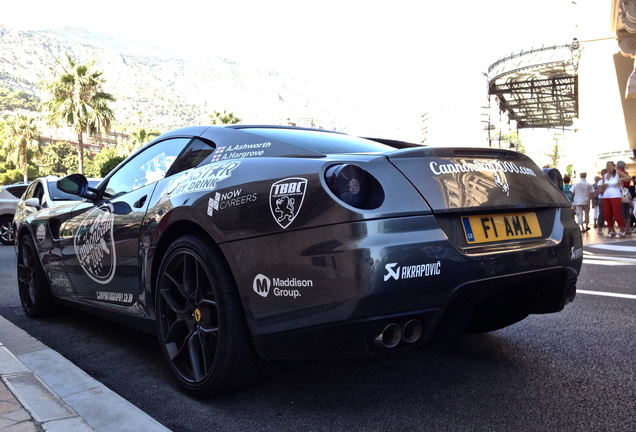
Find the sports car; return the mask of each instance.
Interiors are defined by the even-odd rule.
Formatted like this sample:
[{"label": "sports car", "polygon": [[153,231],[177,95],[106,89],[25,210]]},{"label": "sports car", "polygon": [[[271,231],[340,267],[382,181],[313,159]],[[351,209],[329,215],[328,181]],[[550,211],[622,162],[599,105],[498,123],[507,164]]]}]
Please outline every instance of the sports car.
[{"label": "sports car", "polygon": [[21,202],[15,214],[18,287],[25,314],[35,318],[52,312],[56,303],[65,302],[157,334],[169,368],[182,387],[196,395],[214,395],[247,387],[259,380],[265,360],[364,355],[420,347],[434,334],[493,331],[516,323],[529,315],[558,312],[575,297],[576,283],[582,263],[582,239],[567,198],[530,158],[520,153],[501,149],[428,147],[391,140],[361,138],[340,133],[285,127],[236,125],[190,127],[169,132],[153,140],[125,160],[98,185],[91,188],[83,175],[73,174],[58,180],[58,189],[84,198],[79,203],[31,212]]}]

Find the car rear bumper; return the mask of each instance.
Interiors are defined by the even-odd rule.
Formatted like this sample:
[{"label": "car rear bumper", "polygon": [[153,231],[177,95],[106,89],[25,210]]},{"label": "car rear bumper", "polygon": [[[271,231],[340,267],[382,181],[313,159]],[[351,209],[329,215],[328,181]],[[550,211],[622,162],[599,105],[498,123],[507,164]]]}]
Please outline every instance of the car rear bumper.
[{"label": "car rear bumper", "polygon": [[[448,336],[469,332],[481,332],[495,330],[515,323],[534,313],[550,313],[559,311],[574,298],[576,291],[576,278],[568,268],[552,268],[528,273],[468,282],[456,288],[447,303],[437,308],[415,309],[397,314],[370,317],[362,319],[350,320],[255,336],[253,340],[257,351],[263,359],[339,358],[345,356],[360,356],[421,346],[434,334]],[[418,333],[414,321],[421,325]]]},{"label": "car rear bumper", "polygon": [[[405,320],[418,319],[424,328],[417,342],[426,340],[438,325],[473,331],[487,331],[514,323],[531,313],[558,312],[573,297],[582,259],[582,246],[579,228],[566,212],[556,211],[553,215],[553,229],[542,238],[491,245],[484,251],[464,250],[432,215],[355,222],[294,231],[222,244],[226,257],[236,257],[230,264],[244,305],[249,328],[259,351],[267,359],[279,356],[287,358],[295,352],[327,351],[340,349],[367,352],[375,350],[369,340],[378,329],[395,321],[398,325]],[[446,316],[453,316],[450,325],[442,320]]]}]

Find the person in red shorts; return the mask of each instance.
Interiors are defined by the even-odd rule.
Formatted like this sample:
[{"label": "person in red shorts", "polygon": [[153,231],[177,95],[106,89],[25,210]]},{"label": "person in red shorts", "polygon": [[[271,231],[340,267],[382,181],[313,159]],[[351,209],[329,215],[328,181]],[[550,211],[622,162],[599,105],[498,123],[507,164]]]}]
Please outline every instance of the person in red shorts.
[{"label": "person in red shorts", "polygon": [[[605,219],[608,225],[608,236],[621,238],[625,236],[625,222],[622,213],[621,190],[622,182],[631,180],[628,175],[616,170],[616,166],[613,161],[607,161],[606,166],[607,172],[603,178],[603,184],[604,188],[603,197],[603,210]],[[616,222],[620,230],[617,235],[615,231],[614,222]]]}]

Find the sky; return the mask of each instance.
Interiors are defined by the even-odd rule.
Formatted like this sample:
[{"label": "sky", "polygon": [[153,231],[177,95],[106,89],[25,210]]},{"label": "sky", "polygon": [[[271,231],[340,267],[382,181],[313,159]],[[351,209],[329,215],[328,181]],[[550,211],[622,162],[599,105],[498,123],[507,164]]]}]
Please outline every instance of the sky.
[{"label": "sky", "polygon": [[35,30],[71,27],[82,27],[92,31],[174,49],[186,55],[205,53],[296,74],[357,101],[355,108],[345,115],[355,132],[364,135],[365,128],[371,130],[382,126],[392,138],[416,140],[420,137],[420,115],[427,111],[431,120],[436,120],[437,130],[463,141],[473,140],[473,125],[462,127],[460,119],[479,118],[478,110],[487,97],[485,73],[489,65],[506,56],[538,47],[567,44],[576,37],[580,40],[612,37],[609,27],[611,0],[543,0],[521,1],[507,0],[403,1],[347,0],[311,2],[292,0],[179,1],[173,2],[112,0],[99,5],[83,0],[24,0],[4,2],[1,9],[0,22],[16,30]]}]

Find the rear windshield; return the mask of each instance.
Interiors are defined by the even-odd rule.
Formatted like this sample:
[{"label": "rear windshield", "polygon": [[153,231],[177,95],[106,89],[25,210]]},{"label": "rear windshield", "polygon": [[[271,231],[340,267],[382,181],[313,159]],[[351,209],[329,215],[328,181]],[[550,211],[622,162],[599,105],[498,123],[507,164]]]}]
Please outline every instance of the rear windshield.
[{"label": "rear windshield", "polygon": [[395,149],[386,145],[356,137],[337,133],[292,130],[271,128],[251,128],[247,129],[242,129],[246,132],[254,133],[273,140],[277,140],[321,153],[325,154],[380,153],[391,151]]}]

